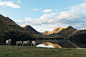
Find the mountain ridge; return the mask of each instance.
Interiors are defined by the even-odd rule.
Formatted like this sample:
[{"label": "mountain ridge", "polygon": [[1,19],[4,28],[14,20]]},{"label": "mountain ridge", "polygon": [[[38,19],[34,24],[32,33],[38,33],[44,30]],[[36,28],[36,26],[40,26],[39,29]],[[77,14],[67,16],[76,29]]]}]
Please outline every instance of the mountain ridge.
[{"label": "mountain ridge", "polygon": [[57,27],[57,28],[52,31],[53,32],[46,31],[41,34],[45,35],[51,35],[57,33],[58,33],[62,30],[67,28],[65,27]]},{"label": "mountain ridge", "polygon": [[[0,14],[0,44],[3,44],[1,45],[5,44],[5,41],[10,38],[11,40],[12,38],[12,44],[15,44],[17,40],[18,41],[22,41],[26,40],[24,41],[29,40],[36,38],[41,39],[42,38],[43,39],[44,38],[46,40],[50,38],[53,39],[51,38],[55,38],[55,40],[59,38],[64,38],[62,40],[64,41],[61,41],[61,45],[65,46],[64,45],[63,43],[69,44],[67,43],[69,42],[65,43],[67,42],[63,40],[65,39],[66,40],[70,40],[76,44],[77,45],[81,47],[86,47],[86,40],[85,42],[86,38],[86,30],[78,30],[72,27],[73,26],[69,26],[66,28],[60,28],[62,27],[56,28],[57,29],[53,30],[52,35],[51,32],[47,31],[46,30],[46,35],[47,33],[51,35],[48,36],[38,34],[40,33],[38,32],[33,28],[29,25],[27,25],[23,28],[17,24],[12,20],[8,17],[4,17],[4,16]],[[26,27],[29,26],[29,29],[27,30],[24,28]],[[31,32],[34,30],[36,32]]]},{"label": "mountain ridge", "polygon": [[42,34],[40,33],[33,28],[33,27],[29,25],[24,25],[26,26],[21,27],[32,32],[36,34]]}]

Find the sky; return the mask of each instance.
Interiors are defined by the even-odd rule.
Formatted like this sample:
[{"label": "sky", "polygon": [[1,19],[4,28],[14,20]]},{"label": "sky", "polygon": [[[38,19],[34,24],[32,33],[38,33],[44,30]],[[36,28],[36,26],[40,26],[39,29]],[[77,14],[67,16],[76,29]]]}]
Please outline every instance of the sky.
[{"label": "sky", "polygon": [[23,26],[28,25],[32,26],[33,28],[40,32],[49,31],[51,31],[58,27],[65,27],[72,26],[77,29],[86,29],[86,0],[0,0],[0,14],[6,16],[4,17],[8,17],[10,18],[14,21],[19,25],[23,27]]}]

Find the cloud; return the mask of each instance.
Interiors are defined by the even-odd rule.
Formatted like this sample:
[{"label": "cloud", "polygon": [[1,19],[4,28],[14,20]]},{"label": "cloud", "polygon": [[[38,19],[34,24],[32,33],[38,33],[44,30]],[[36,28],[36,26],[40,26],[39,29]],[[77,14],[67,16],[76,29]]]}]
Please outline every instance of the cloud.
[{"label": "cloud", "polygon": [[[46,13],[40,16],[40,18],[35,19],[28,17],[24,19],[28,21],[26,22],[28,25],[30,25],[34,27],[37,29],[37,31],[42,31],[42,32],[46,30],[51,31],[54,30],[55,28],[57,28],[57,27],[68,27],[68,26],[73,26],[74,28],[76,28],[76,29],[82,29],[82,28],[86,28],[86,12],[85,11],[86,11],[86,7],[85,7],[86,3],[83,3],[79,5],[75,5],[75,6],[68,7],[69,10],[68,11],[61,11],[61,12],[58,12],[58,15],[57,12],[56,13],[50,13],[50,14],[48,14]],[[43,12],[50,12],[53,11],[51,9],[50,10],[49,9],[43,10]],[[69,8],[70,8],[70,9]]]},{"label": "cloud", "polygon": [[[74,12],[66,11],[62,11],[64,12],[60,12],[59,15],[56,16],[56,13],[46,14],[42,14],[44,15],[40,16],[40,18],[30,21],[32,22],[28,21],[27,24],[31,25],[30,24],[33,26],[36,25],[34,26],[40,25],[38,26],[45,26],[43,25],[47,26],[46,29],[48,29],[50,31],[58,27],[66,27],[72,25],[70,26],[74,26],[74,24],[80,23],[84,21],[80,19],[84,19],[84,18],[81,14],[81,13]],[[31,18],[25,18],[28,19],[33,19]],[[41,28],[42,27],[40,27],[40,28]],[[42,29],[42,31],[43,31],[43,30]]]},{"label": "cloud", "polygon": [[21,2],[21,0],[18,0],[18,2]]},{"label": "cloud", "polygon": [[83,4],[73,6],[68,8],[72,9],[69,11],[74,12],[81,12],[86,13],[86,3],[81,3]]},{"label": "cloud", "polygon": [[53,10],[51,9],[47,9],[43,10],[43,12],[51,12]]},{"label": "cloud", "polygon": [[21,1],[22,0],[19,0],[16,2],[22,4]]},{"label": "cloud", "polygon": [[25,21],[32,21],[32,18],[28,17],[25,17]]},{"label": "cloud", "polygon": [[1,0],[0,1],[0,5],[6,7],[4,6],[9,6],[16,9],[17,7],[19,10],[20,6],[16,4],[15,4],[11,1],[9,1],[1,2]]},{"label": "cloud", "polygon": [[56,15],[56,13],[53,13],[49,14],[45,14],[40,17],[40,19],[45,19],[43,20],[47,19],[51,19],[55,16],[53,15]]},{"label": "cloud", "polygon": [[24,24],[24,21],[18,20],[13,20],[17,23],[20,24]]},{"label": "cloud", "polygon": [[41,25],[50,24],[53,20],[53,16],[57,13],[52,13],[50,14],[45,14],[41,16],[41,17],[37,19],[33,19],[29,17],[25,17],[25,21],[26,20],[28,24],[35,25]]},{"label": "cloud", "polygon": [[50,14],[44,14],[41,16],[40,17],[40,18],[33,20],[32,24],[33,23],[35,25],[41,25],[50,24],[54,21],[54,17],[56,14],[57,13],[52,13]]},{"label": "cloud", "polygon": [[[84,25],[86,21],[85,20],[84,15],[83,17],[82,13],[74,12],[67,11],[63,11],[59,13],[60,14],[56,16],[56,13],[46,14],[41,15],[43,16],[39,16],[41,17],[30,22],[26,22],[30,25],[31,24],[33,26],[41,26],[38,28],[37,27],[38,31],[44,31],[45,31],[46,28],[47,30],[50,31],[51,31],[58,27],[64,27],[73,26],[75,28],[80,28],[85,27],[83,26],[85,25],[81,26],[83,22]],[[44,30],[43,29],[42,27],[44,26],[45,28]],[[40,30],[39,30],[40,28],[42,29]],[[77,25],[77,26],[76,27],[76,25]]]},{"label": "cloud", "polygon": [[40,9],[33,9],[31,10],[37,11]]},{"label": "cloud", "polygon": [[84,19],[84,16],[82,15],[83,13],[76,12],[64,11],[62,13],[61,11],[59,15],[55,17],[57,20],[64,19]]},{"label": "cloud", "polygon": [[[37,27],[37,31],[42,32],[44,32],[45,28],[45,27],[40,26],[35,26],[35,29]],[[41,29],[40,30],[40,28],[41,28]]]}]

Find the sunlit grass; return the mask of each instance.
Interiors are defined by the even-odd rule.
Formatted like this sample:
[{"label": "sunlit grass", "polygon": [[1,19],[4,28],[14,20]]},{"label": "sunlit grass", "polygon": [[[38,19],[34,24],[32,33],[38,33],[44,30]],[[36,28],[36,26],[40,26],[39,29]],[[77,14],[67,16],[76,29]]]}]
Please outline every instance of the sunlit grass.
[{"label": "sunlit grass", "polygon": [[48,57],[46,56],[51,57],[58,57],[56,56],[61,57],[85,57],[86,55],[86,49],[82,49],[70,48],[54,48],[56,49],[52,48],[41,48],[37,47],[25,46],[12,46],[0,45],[0,57],[41,57],[39,56],[44,57]]}]

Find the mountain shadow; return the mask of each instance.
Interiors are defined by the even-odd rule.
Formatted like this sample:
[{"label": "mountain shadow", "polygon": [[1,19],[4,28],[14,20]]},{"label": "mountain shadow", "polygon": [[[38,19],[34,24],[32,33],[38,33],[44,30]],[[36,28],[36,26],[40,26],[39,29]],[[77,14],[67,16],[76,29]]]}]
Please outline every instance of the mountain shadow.
[{"label": "mountain shadow", "polygon": [[28,31],[17,24],[12,20],[8,17],[4,17],[4,16],[0,14],[0,44],[5,44],[5,41],[8,39],[12,39],[12,41],[13,43],[11,44],[16,44],[14,42],[19,40],[23,41],[24,40],[31,40],[32,37],[34,37],[33,33],[29,31]]},{"label": "mountain shadow", "polygon": [[77,30],[71,26],[70,26],[65,29],[56,34],[55,37],[60,38],[66,38],[70,35],[75,31]]},{"label": "mountain shadow", "polygon": [[71,38],[69,39],[77,45],[81,47],[82,47],[86,48],[86,30],[78,30],[74,31],[70,36],[69,34],[68,38]]},{"label": "mountain shadow", "polygon": [[42,34],[40,33],[34,29],[34,28],[29,25],[24,26],[23,28],[32,32],[35,34]]}]

